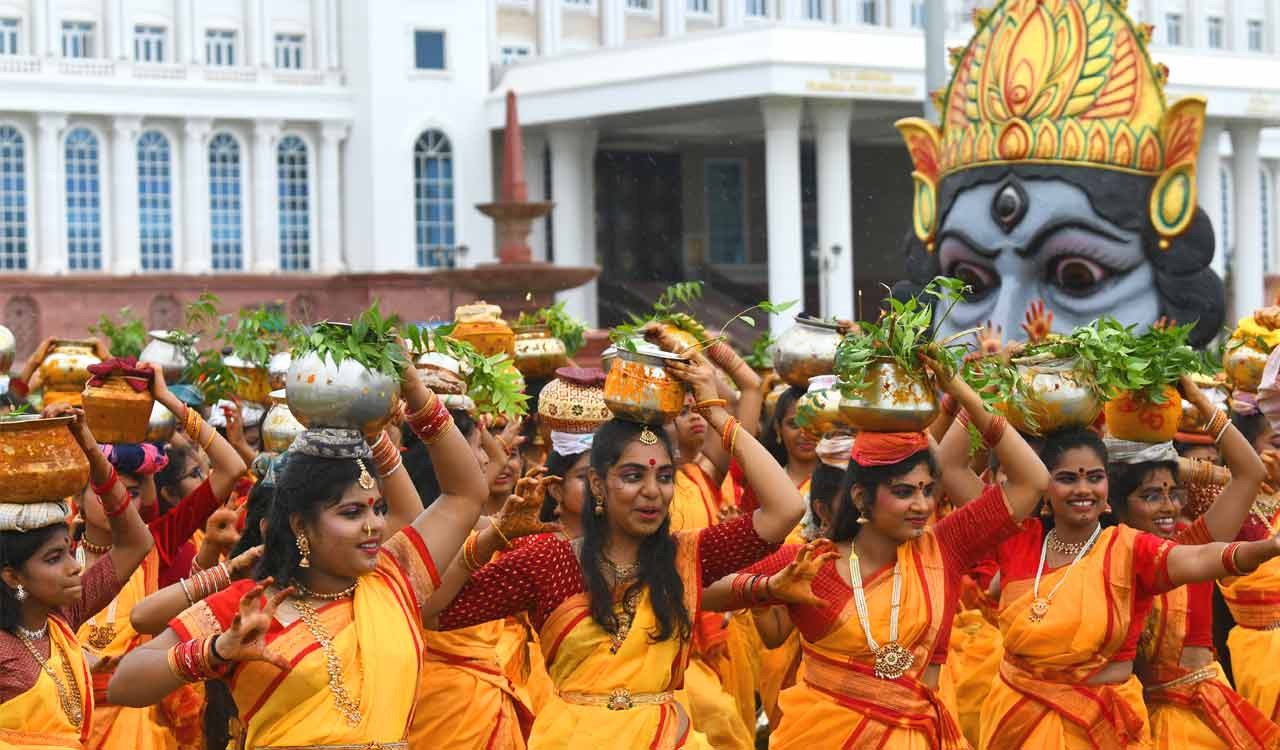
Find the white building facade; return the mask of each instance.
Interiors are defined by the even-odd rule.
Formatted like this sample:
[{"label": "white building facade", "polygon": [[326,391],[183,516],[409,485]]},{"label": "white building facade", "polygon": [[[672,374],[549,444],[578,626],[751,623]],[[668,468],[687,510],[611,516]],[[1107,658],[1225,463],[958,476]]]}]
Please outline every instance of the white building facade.
[{"label": "white building facade", "polygon": [[[601,281],[565,295],[573,312],[596,323],[616,319],[627,300],[684,278],[703,278],[740,299],[803,299],[814,313],[857,314],[860,295],[901,276],[900,241],[909,224],[911,167],[891,122],[920,112],[924,96],[923,0],[0,0],[0,273],[11,287],[33,279],[189,279],[190,286],[243,277],[264,285],[347,275],[393,274],[488,262],[495,256],[492,223],[472,207],[495,198],[505,91],[519,93],[531,198],[557,201],[553,217],[534,226],[534,254],[561,265],[601,265]],[[1156,28],[1153,56],[1171,67],[1170,97],[1204,93],[1211,117],[1200,169],[1201,202],[1219,229],[1219,267],[1228,270],[1237,311],[1262,303],[1264,274],[1279,266],[1277,223],[1280,138],[1266,128],[1280,120],[1280,0],[1138,0],[1129,10]],[[970,32],[968,0],[949,0],[948,45],[964,44]]]}]

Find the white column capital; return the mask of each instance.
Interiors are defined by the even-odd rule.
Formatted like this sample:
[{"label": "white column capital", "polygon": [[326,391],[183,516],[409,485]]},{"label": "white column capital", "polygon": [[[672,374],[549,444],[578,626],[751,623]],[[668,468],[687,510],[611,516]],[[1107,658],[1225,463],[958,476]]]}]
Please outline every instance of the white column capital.
[{"label": "white column capital", "polygon": [[1231,136],[1233,156],[1241,149],[1238,144],[1247,149],[1251,146],[1253,150],[1257,150],[1262,126],[1261,122],[1250,120],[1234,120],[1226,127]]},{"label": "white column capital", "polygon": [[198,139],[202,140],[209,135],[212,129],[212,120],[208,118],[189,118],[184,121],[183,128],[185,136],[190,139]]},{"label": "white column capital", "polygon": [[803,99],[794,97],[767,97],[760,100],[760,104],[766,131],[798,131],[800,127],[804,105]]},{"label": "white column capital", "polygon": [[51,131],[56,135],[62,132],[66,127],[68,123],[68,116],[64,113],[40,113],[37,118],[37,128],[42,134]]},{"label": "white column capital", "polygon": [[321,132],[322,140],[326,142],[335,142],[340,143],[348,137],[351,127],[349,123],[345,122],[324,122],[321,128]]},{"label": "white column capital", "polygon": [[280,136],[282,129],[282,121],[278,120],[256,120],[254,123],[253,132],[255,140],[260,140],[272,141]]},{"label": "white column capital", "polygon": [[142,127],[142,118],[139,116],[125,115],[117,115],[112,118],[112,127],[113,137],[120,138],[132,139],[136,138]]},{"label": "white column capital", "polygon": [[806,102],[817,130],[833,130],[846,132],[850,131],[853,108],[853,101],[846,99],[811,99]]}]

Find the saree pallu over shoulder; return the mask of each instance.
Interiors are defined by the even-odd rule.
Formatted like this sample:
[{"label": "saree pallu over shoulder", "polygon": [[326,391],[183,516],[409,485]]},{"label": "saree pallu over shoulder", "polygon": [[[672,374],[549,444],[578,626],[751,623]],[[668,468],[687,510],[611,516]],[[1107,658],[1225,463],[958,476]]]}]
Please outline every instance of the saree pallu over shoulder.
[{"label": "saree pallu over shoulder", "polygon": [[[539,641],[550,678],[562,699],[549,702],[537,716],[529,741],[530,750],[573,747],[622,748],[637,750],[672,750],[705,746],[699,735],[690,732],[687,710],[667,694],[682,687],[684,671],[689,659],[689,642],[675,637],[655,643],[649,639],[657,624],[647,590],[640,596],[629,634],[614,654],[610,636],[592,619],[586,594],[570,596],[550,613],[539,632]],[[701,593],[696,532],[676,533],[678,571],[685,588],[684,602],[689,613],[696,612]],[[624,710],[610,710],[610,700],[617,707],[632,704]]]},{"label": "saree pallu over shoulder", "polygon": [[39,749],[80,750],[89,737],[94,705],[90,671],[74,632],[61,618],[51,616],[48,620],[50,643],[50,665],[62,680],[66,677],[61,658],[67,659],[81,697],[82,724],[78,730],[64,714],[56,684],[42,669],[35,684],[26,692],[0,704],[0,748],[14,748],[18,750]]}]

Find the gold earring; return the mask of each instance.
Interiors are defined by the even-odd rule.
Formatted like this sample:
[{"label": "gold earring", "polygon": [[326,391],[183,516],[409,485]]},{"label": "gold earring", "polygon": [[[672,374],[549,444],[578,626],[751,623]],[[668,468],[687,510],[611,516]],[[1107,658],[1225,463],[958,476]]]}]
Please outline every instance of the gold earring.
[{"label": "gold earring", "polygon": [[295,541],[301,557],[299,564],[299,568],[310,568],[309,554],[310,555],[309,541],[305,535],[300,533],[296,537]]},{"label": "gold earring", "polygon": [[14,595],[17,601],[21,602],[27,598],[28,594],[23,585],[19,584],[16,589]]},{"label": "gold earring", "polygon": [[604,503],[603,499],[596,499],[594,506],[594,516],[600,517],[604,515]]}]

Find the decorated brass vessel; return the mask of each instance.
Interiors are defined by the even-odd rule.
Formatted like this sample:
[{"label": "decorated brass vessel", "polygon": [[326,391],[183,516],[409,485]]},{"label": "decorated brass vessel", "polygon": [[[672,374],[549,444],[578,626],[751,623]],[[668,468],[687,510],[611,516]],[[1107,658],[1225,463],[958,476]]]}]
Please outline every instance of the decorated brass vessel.
[{"label": "decorated brass vessel", "polygon": [[867,374],[869,383],[851,396],[846,394],[840,403],[840,411],[844,418],[858,429],[876,432],[907,432],[924,430],[936,417],[939,409],[932,375],[916,375],[908,372],[890,358],[875,358],[869,366]]},{"label": "decorated brass vessel", "polygon": [[805,316],[796,316],[794,325],[780,335],[775,345],[772,358],[776,372],[785,382],[798,387],[807,387],[811,377],[833,373],[836,350],[842,338],[836,325]]},{"label": "decorated brass vessel", "polygon": [[86,457],[68,428],[74,421],[74,417],[41,418],[37,416],[17,416],[0,420],[0,495],[6,503],[25,503],[55,501],[80,493],[89,481],[89,465]]},{"label": "decorated brass vessel", "polygon": [[840,406],[842,398],[835,375],[820,375],[810,379],[809,387],[805,394],[798,399],[796,406],[796,424],[807,431],[820,436],[840,431],[849,431],[852,426],[842,413]]},{"label": "decorated brass vessel", "polygon": [[242,400],[258,404],[266,404],[270,401],[269,395],[272,390],[268,368],[257,366],[234,354],[225,358],[225,363],[236,376],[235,395]]},{"label": "decorated brass vessel", "polygon": [[1163,393],[1166,401],[1162,404],[1153,403],[1139,392],[1124,391],[1108,401],[1105,406],[1107,431],[1113,438],[1150,443],[1157,443],[1171,440],[1176,434],[1182,414],[1182,405],[1180,395],[1174,386],[1165,386]]},{"label": "decorated brass vessel", "polygon": [[651,346],[641,351],[618,350],[604,383],[605,403],[614,416],[631,421],[659,426],[675,418],[684,409],[685,385],[667,372],[666,364],[683,359]]},{"label": "decorated brass vessel", "polygon": [[504,353],[515,357],[515,333],[502,319],[502,311],[500,307],[482,302],[458,307],[455,312],[455,326],[450,336],[455,339],[470,343],[484,356]]},{"label": "decorated brass vessel", "polygon": [[287,401],[294,418],[308,427],[324,427],[358,429],[366,433],[387,423],[398,401],[399,387],[394,377],[370,370],[349,358],[337,366],[328,355],[322,360],[316,352],[310,352],[301,356],[295,356],[287,375]]},{"label": "decorated brass vessel", "polygon": [[1240,342],[1234,340],[1228,344],[1223,363],[1223,368],[1230,382],[1235,389],[1252,393],[1256,392],[1261,382],[1269,352],[1260,349],[1248,341]]},{"label": "decorated brass vessel", "polygon": [[1103,409],[1103,405],[1082,374],[1078,358],[1055,358],[1050,355],[1013,360],[1019,376],[1029,392],[1024,408],[1033,418],[1037,427],[1033,429],[1025,419],[1022,411],[1002,404],[996,407],[1017,430],[1026,434],[1043,435],[1067,428],[1091,426]]},{"label": "decorated brass vessel", "polygon": [[514,350],[514,363],[518,370],[528,379],[544,379],[553,376],[556,369],[568,364],[567,349],[563,341],[551,335],[549,328],[544,325],[519,326],[515,329]]},{"label": "decorated brass vessel", "polygon": [[81,401],[81,393],[90,376],[88,367],[101,362],[95,353],[95,342],[91,340],[57,340],[51,345],[39,369],[44,391],[44,401],[46,405],[69,402],[79,405]]},{"label": "decorated brass vessel", "polygon": [[107,377],[101,386],[87,385],[83,393],[83,407],[89,428],[99,442],[110,444],[143,442],[147,436],[155,401],[149,390],[136,391],[130,384],[128,378],[117,373]]},{"label": "decorated brass vessel", "polygon": [[270,393],[270,398],[273,405],[266,414],[261,427],[263,446],[266,451],[274,453],[282,453],[289,449],[295,438],[307,428],[295,418],[289,407],[285,390],[277,390]]}]

